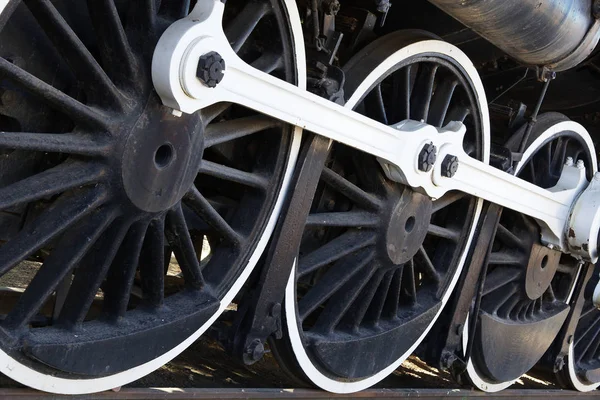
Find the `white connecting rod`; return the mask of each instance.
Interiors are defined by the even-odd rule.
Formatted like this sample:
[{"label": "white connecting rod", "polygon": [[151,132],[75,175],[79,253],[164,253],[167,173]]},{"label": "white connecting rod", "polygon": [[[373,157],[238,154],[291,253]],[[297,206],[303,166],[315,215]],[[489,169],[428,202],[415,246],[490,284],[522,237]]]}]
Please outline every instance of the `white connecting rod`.
[{"label": "white connecting rod", "polygon": [[[558,189],[546,190],[498,170],[467,155],[462,148],[465,127],[460,123],[452,123],[441,130],[417,121],[406,121],[394,127],[387,126],[253,68],[238,57],[227,40],[222,27],[223,3],[219,0],[199,1],[190,15],[170,26],[160,39],[153,58],[152,73],[155,88],[166,106],[189,114],[218,102],[230,102],[239,104],[374,155],[379,159],[390,178],[407,185],[424,190],[431,198],[438,199],[450,190],[458,190],[520,212],[536,219],[544,230],[543,241],[564,249],[565,229],[573,203],[586,186],[585,173],[572,166],[569,177]],[[224,77],[216,87],[210,88],[196,76],[200,57],[211,52],[218,52],[226,62]],[[430,172],[418,170],[417,157],[426,143],[433,143],[439,151],[435,166]],[[460,165],[452,179],[441,175],[441,165],[446,155],[456,156]]]}]

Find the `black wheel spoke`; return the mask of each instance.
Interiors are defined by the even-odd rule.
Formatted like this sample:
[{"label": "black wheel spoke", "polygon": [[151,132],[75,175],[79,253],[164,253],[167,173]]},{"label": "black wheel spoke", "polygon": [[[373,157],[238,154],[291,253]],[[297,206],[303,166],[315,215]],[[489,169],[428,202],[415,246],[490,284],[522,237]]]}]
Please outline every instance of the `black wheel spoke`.
[{"label": "black wheel spoke", "polygon": [[107,118],[90,107],[83,104],[57,89],[25,71],[3,58],[0,58],[0,73],[17,85],[23,90],[35,96],[40,100],[44,102],[54,109],[65,114],[74,121],[94,128],[103,128],[107,122]]},{"label": "black wheel spoke", "polygon": [[358,254],[351,256],[351,260],[343,259],[334,264],[312,288],[308,292],[305,296],[301,298],[298,304],[298,310],[301,321],[303,320],[340,289],[359,271],[373,259],[374,251],[366,249]]},{"label": "black wheel spoke", "polygon": [[352,253],[363,248],[374,244],[376,238],[375,234],[371,232],[349,231],[331,241],[314,251],[306,255],[299,260],[298,275],[300,277],[304,276],[332,263]]},{"label": "black wheel spoke", "polygon": [[343,322],[353,330],[357,330],[362,322],[364,321],[370,306],[376,295],[381,282],[385,275],[385,271],[379,270],[374,275],[369,281],[369,283],[365,286],[360,294],[355,300],[350,312],[345,315]]},{"label": "black wheel spoke", "polygon": [[443,125],[445,126],[450,122],[464,122],[467,117],[471,112],[469,108],[461,104],[457,104],[451,108],[447,115]]},{"label": "black wheel spoke", "polygon": [[519,268],[512,271],[505,268],[500,268],[494,270],[487,275],[486,278],[483,294],[485,296],[517,280],[522,276],[522,272]]},{"label": "black wheel spoke", "polygon": [[93,25],[99,39],[98,44],[105,69],[113,76],[117,83],[122,82],[129,82],[134,80],[136,72],[136,60],[131,48],[116,7],[113,0],[87,0],[88,9],[89,9]]},{"label": "black wheel spoke", "polygon": [[505,289],[499,293],[498,297],[494,298],[493,303],[493,311],[497,312],[501,317],[508,318],[510,313],[515,305],[517,304],[520,299],[520,296],[515,296],[518,291],[519,283],[513,282],[510,284],[505,286]]},{"label": "black wheel spoke", "polygon": [[237,183],[254,188],[265,190],[268,185],[268,179],[257,173],[252,173],[229,167],[209,161],[203,160],[201,164],[199,173],[209,175],[221,179]]},{"label": "black wheel spoke", "polygon": [[421,120],[428,121],[429,111],[433,94],[435,79],[438,68],[438,64],[423,63],[420,64],[411,98],[411,119],[419,121]]},{"label": "black wheel spoke", "polygon": [[459,192],[450,192],[445,195],[439,199],[433,202],[432,209],[432,214],[437,212],[445,208],[466,197],[466,194]]},{"label": "black wheel spoke", "polygon": [[123,97],[114,84],[60,14],[49,0],[26,0],[26,4],[46,33],[66,60],[79,80],[90,86],[87,97],[101,105],[122,108]]},{"label": "black wheel spoke", "polygon": [[387,316],[391,318],[397,318],[398,316],[399,309],[402,292],[402,281],[404,270],[403,268],[398,268],[395,272],[392,280],[388,289],[388,294],[384,310]]},{"label": "black wheel spoke", "polygon": [[197,255],[189,232],[187,226],[181,205],[178,205],[175,209],[168,212],[166,222],[166,234],[170,247],[172,248],[185,279],[186,285],[195,289],[201,289],[205,284]]},{"label": "black wheel spoke", "polygon": [[68,228],[106,201],[106,193],[102,190],[92,190],[80,194],[78,197],[66,196],[61,197],[45,212],[0,248],[0,276],[4,274],[18,263],[28,257]]},{"label": "black wheel spoke", "polygon": [[252,67],[269,74],[276,70],[280,70],[284,66],[283,62],[283,58],[281,55],[274,53],[265,53],[259,57],[256,61],[252,62]]},{"label": "black wheel spoke", "polygon": [[264,1],[249,1],[246,5],[239,13],[225,30],[226,35],[234,51],[237,53],[246,42],[250,35],[255,29],[258,23],[270,12],[270,8],[268,2]]},{"label": "black wheel spoke", "polygon": [[366,103],[370,110],[373,110],[373,112],[369,112],[369,116],[370,114],[376,120],[388,126],[388,119],[386,111],[382,93],[381,84],[377,84],[367,97]]},{"label": "black wheel spoke", "polygon": [[453,229],[432,224],[430,224],[428,229],[428,233],[434,236],[456,242],[460,240],[461,231],[457,229]]},{"label": "black wheel spoke", "polygon": [[538,184],[539,186],[540,182],[538,182],[535,165],[533,163],[529,163],[527,166],[527,169],[529,173],[531,181],[531,183]]},{"label": "black wheel spoke", "polygon": [[372,301],[367,314],[367,320],[372,323],[377,324],[381,318],[384,307],[386,303],[389,291],[396,271],[394,270],[389,270],[384,276],[380,284],[376,294]]},{"label": "black wheel spoke", "polygon": [[205,131],[205,147],[211,147],[217,145],[275,127],[281,126],[280,122],[272,118],[261,115],[255,115],[257,116],[246,117],[218,123],[210,124]]},{"label": "black wheel spoke", "polygon": [[511,231],[501,224],[499,224],[497,228],[497,236],[503,243],[512,248],[524,248],[525,244],[522,239],[521,239],[515,234],[511,232]]},{"label": "black wheel spoke", "polygon": [[23,132],[0,132],[0,148],[7,149],[62,153],[92,156],[106,156],[110,150],[109,143],[101,138],[90,138],[72,134],[27,133]]},{"label": "black wheel spoke", "polygon": [[164,217],[151,221],[148,228],[142,250],[142,256],[140,259],[140,267],[141,283],[144,301],[149,305],[156,308],[160,307],[164,300],[164,282],[165,270],[164,266],[165,238],[164,232],[165,224]]},{"label": "black wheel spoke", "polygon": [[337,326],[348,311],[353,303],[359,295],[374,273],[374,269],[364,268],[356,274],[337,292],[333,295],[319,316],[314,328],[315,331],[320,332],[329,333]]},{"label": "black wheel spoke", "polygon": [[549,171],[551,174],[555,174],[559,175],[562,170],[562,166],[564,165],[567,155],[568,144],[570,140],[567,138],[560,137],[557,141],[553,154],[551,158],[550,167]]},{"label": "black wheel spoke", "polygon": [[91,216],[81,228],[68,231],[58,243],[54,251],[45,261],[23,294],[7,316],[3,324],[6,329],[17,329],[28,323],[40,309],[57,287],[74,268],[93,245],[113,219],[111,209],[105,209]]},{"label": "black wheel spoke", "polygon": [[417,299],[416,279],[415,268],[413,260],[411,260],[403,267],[403,280],[402,282],[405,295],[414,303],[416,303]]},{"label": "black wheel spoke", "polygon": [[148,221],[141,221],[132,225],[114,259],[108,274],[103,305],[104,313],[114,319],[124,316],[130,300],[130,295],[138,265],[144,239],[148,226]]},{"label": "black wheel spoke", "polygon": [[392,83],[394,91],[393,92],[394,119],[391,123],[395,123],[411,118],[411,104],[410,100],[411,96],[411,74],[412,68],[410,65],[395,73],[392,79],[393,83]]},{"label": "black wheel spoke", "polygon": [[306,225],[310,227],[318,226],[335,227],[374,227],[378,225],[379,221],[379,217],[375,214],[363,211],[349,211],[347,212],[338,212],[326,213],[310,214],[307,219]]},{"label": "black wheel spoke", "polygon": [[505,252],[492,252],[489,257],[488,263],[496,265],[511,265],[518,266],[523,263],[523,257],[519,255],[513,253]]},{"label": "black wheel spoke", "polygon": [[120,220],[116,220],[105,232],[95,245],[85,256],[79,265],[77,269],[66,300],[58,319],[57,324],[64,326],[73,326],[83,322],[94,299],[121,245],[126,234],[130,227],[130,222]]},{"label": "black wheel spoke", "polygon": [[87,164],[83,165],[79,164],[63,164],[0,189],[0,210],[5,210],[12,207],[51,196],[79,187],[92,183],[98,182],[104,173],[103,169],[99,165]]},{"label": "black wheel spoke", "polygon": [[420,256],[421,261],[417,265],[422,273],[423,273],[435,282],[438,283],[441,281],[440,275],[433,264],[427,253],[427,252],[423,246],[421,246],[417,254]]},{"label": "black wheel spoke", "polygon": [[221,102],[222,103],[217,103],[213,105],[201,110],[200,112],[203,117],[205,124],[208,124],[214,120],[221,115],[231,107],[231,103]]},{"label": "black wheel spoke", "polygon": [[328,168],[324,168],[321,177],[325,183],[357,204],[373,210],[381,209],[382,203],[379,199],[355,185],[332,170]]},{"label": "black wheel spoke", "polygon": [[217,211],[211,204],[194,186],[186,195],[184,198],[185,205],[198,215],[211,227],[217,231],[217,233],[230,243],[235,244],[241,243],[243,239],[241,235],[234,230],[229,224]]},{"label": "black wheel spoke", "polygon": [[436,89],[431,102],[428,123],[441,128],[444,122],[450,106],[454,92],[458,84],[458,82],[454,80],[444,80]]},{"label": "black wheel spoke", "polygon": [[586,338],[584,342],[583,341],[584,345],[580,347],[579,352],[579,362],[586,358],[593,358],[594,353],[596,352],[600,343],[600,331],[597,327],[594,330],[590,329],[586,332],[586,335],[582,335],[582,339],[585,336]]}]

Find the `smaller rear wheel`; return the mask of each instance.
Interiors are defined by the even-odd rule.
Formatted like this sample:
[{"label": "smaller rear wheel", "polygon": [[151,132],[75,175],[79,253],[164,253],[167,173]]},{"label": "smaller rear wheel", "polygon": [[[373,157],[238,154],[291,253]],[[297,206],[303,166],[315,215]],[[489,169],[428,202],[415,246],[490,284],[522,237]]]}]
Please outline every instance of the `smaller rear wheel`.
[{"label": "smaller rear wheel", "polygon": [[[472,383],[479,389],[490,392],[500,391],[511,385],[536,364],[553,342],[569,313],[569,302],[579,270],[577,259],[541,245],[539,225],[533,220],[515,211],[504,209],[493,241],[474,339],[472,355],[468,361],[466,374]],[[548,113],[539,117],[522,160],[517,166],[516,175],[542,188],[551,188],[557,183],[568,157],[584,161],[590,179],[597,170],[595,152],[590,136],[582,126],[557,113]],[[463,348],[467,349],[470,323],[466,323],[463,335]],[[519,144],[509,142],[507,147],[515,151]]]}]

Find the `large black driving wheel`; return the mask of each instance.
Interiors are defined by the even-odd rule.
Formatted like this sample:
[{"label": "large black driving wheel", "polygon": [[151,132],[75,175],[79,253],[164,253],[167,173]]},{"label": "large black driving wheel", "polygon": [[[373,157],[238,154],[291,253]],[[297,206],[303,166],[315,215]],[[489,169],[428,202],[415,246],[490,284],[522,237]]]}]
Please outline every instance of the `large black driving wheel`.
[{"label": "large black driving wheel", "polygon": [[[170,23],[185,16],[194,4],[187,0],[28,0],[3,2],[0,11],[0,283],[3,289],[0,316],[0,370],[25,385],[58,393],[95,392],[128,383],[163,365],[192,343],[227,306],[259,258],[273,229],[299,145],[299,130],[232,104],[218,104],[190,115],[178,115],[162,105],[151,84],[150,69],[155,43]],[[231,44],[244,60],[275,76],[296,84],[301,82],[305,60],[301,59],[302,34],[293,1],[281,0],[227,1],[224,25]]]},{"label": "large black driving wheel", "polygon": [[[369,387],[389,374],[411,354],[437,319],[460,273],[481,205],[480,200],[453,192],[436,201],[408,187],[387,179],[376,157],[334,142],[322,172],[317,192],[305,226],[297,262],[286,291],[285,313],[288,341],[279,344],[276,351],[289,370],[324,389],[334,392],[352,392]],[[489,135],[485,97],[478,77],[472,65],[459,50],[422,32],[397,32],[377,40],[355,56],[345,67],[347,106],[390,126],[411,118],[441,127],[452,121],[463,121],[467,127],[465,149],[474,157],[484,160]]]}]

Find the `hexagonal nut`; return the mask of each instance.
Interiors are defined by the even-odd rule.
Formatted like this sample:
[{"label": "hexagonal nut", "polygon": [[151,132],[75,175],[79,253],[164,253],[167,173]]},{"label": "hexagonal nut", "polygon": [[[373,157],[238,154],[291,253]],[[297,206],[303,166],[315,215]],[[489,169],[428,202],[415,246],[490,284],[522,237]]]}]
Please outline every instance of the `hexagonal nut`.
[{"label": "hexagonal nut", "polygon": [[437,158],[437,148],[431,143],[429,143],[424,146],[419,154],[418,159],[418,169],[424,172],[429,172],[433,167]]},{"label": "hexagonal nut", "polygon": [[459,166],[459,162],[457,157],[452,155],[446,155],[446,156],[442,162],[441,167],[441,175],[445,177],[451,178],[455,175],[457,171]]},{"label": "hexagonal nut", "polygon": [[264,346],[262,342],[258,339],[254,339],[248,346],[245,350],[248,359],[253,362],[257,362],[258,361],[264,356],[265,352]]},{"label": "hexagonal nut", "polygon": [[218,52],[210,52],[201,56],[198,63],[197,76],[204,84],[210,88],[216,87],[223,79],[226,65],[224,60]]}]

